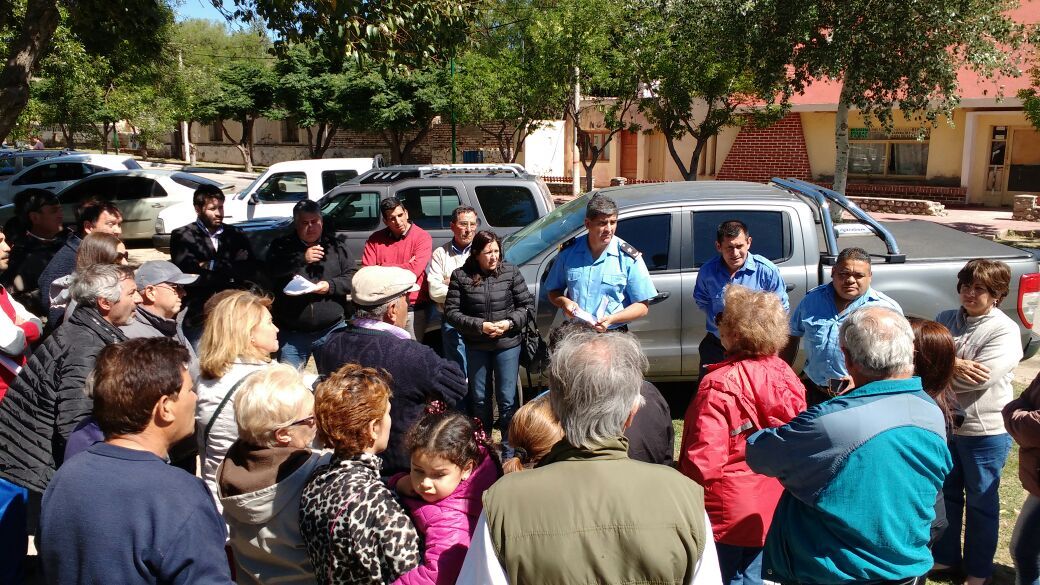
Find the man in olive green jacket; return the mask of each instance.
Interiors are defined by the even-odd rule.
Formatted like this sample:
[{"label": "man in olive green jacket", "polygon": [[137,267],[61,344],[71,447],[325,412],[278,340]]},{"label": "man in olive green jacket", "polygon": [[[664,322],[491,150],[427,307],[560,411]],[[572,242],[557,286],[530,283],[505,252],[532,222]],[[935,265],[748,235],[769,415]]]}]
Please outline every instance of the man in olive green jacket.
[{"label": "man in olive green jacket", "polygon": [[484,494],[484,507],[457,585],[608,583],[660,583],[716,585],[722,581],[701,487],[669,467],[638,462],[627,458],[627,442],[621,435],[640,405],[639,389],[648,363],[633,335],[626,333],[599,334],[587,329],[566,337],[554,351],[550,373],[550,401],[566,435],[533,470],[509,474]]}]

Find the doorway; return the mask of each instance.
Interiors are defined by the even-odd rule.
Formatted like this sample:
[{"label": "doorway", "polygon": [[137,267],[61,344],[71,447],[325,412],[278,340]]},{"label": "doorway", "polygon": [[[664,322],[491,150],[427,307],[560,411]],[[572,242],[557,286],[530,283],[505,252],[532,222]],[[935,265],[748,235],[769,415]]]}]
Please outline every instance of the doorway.
[{"label": "doorway", "polygon": [[1015,195],[1022,194],[1035,194],[1040,193],[1040,131],[1030,128],[1011,128],[1008,143],[1008,152],[1005,172],[1006,182],[1001,204],[1008,205],[1012,204]]}]

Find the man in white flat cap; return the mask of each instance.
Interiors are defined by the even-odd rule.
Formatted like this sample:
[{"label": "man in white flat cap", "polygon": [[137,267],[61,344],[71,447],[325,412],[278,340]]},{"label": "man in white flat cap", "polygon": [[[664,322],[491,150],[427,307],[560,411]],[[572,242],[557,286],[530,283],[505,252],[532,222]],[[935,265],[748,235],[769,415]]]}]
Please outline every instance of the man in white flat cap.
[{"label": "man in white flat cap", "polygon": [[390,414],[392,422],[388,447],[382,454],[383,460],[382,474],[389,475],[410,470],[410,459],[404,445],[404,436],[430,400],[441,400],[452,408],[467,392],[466,378],[458,365],[437,355],[432,349],[413,340],[404,327],[408,314],[408,293],[418,290],[415,274],[403,268],[384,266],[366,266],[357,271],[352,280],[352,300],[356,312],[348,326],[332,333],[324,344],[316,348],[314,356],[319,375],[326,376],[347,362],[386,370],[392,377],[392,392]]}]

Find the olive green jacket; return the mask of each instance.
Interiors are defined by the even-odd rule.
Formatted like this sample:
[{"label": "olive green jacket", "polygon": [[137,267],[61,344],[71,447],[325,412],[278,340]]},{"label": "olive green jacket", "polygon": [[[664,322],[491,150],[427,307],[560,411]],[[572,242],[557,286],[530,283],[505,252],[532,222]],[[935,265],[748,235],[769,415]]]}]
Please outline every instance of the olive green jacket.
[{"label": "olive green jacket", "polygon": [[600,583],[681,584],[690,582],[711,532],[706,530],[702,488],[672,468],[635,461],[627,457],[627,440],[620,436],[589,449],[576,448],[565,441],[558,443],[534,470],[512,473],[497,482],[484,494],[484,509],[494,550],[511,584],[552,585]]}]

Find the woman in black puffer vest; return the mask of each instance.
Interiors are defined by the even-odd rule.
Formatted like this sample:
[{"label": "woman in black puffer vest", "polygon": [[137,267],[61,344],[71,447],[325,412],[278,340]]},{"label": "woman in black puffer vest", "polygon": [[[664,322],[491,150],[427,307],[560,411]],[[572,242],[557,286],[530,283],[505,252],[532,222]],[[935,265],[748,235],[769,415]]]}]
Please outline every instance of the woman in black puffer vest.
[{"label": "woman in black puffer vest", "polygon": [[469,389],[465,402],[471,416],[478,417],[489,433],[492,425],[492,402],[487,390],[492,382],[499,409],[499,424],[503,437],[504,455],[510,456],[507,435],[510,421],[517,407],[517,386],[522,329],[526,323],[528,309],[533,307],[534,299],[517,267],[501,260],[501,241],[494,232],[486,230],[477,233],[473,240],[470,255],[462,267],[452,273],[445,304],[445,318],[461,332],[466,346]]}]

